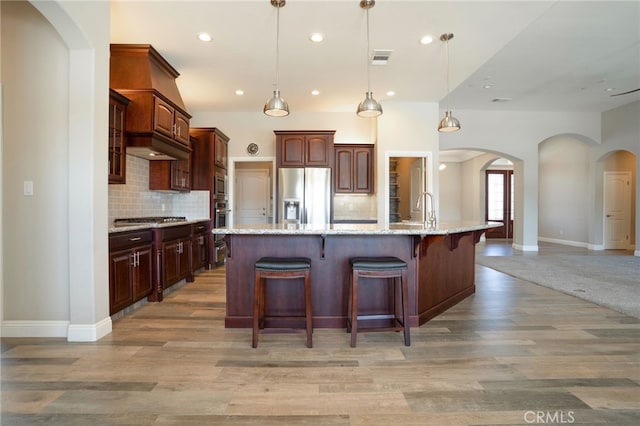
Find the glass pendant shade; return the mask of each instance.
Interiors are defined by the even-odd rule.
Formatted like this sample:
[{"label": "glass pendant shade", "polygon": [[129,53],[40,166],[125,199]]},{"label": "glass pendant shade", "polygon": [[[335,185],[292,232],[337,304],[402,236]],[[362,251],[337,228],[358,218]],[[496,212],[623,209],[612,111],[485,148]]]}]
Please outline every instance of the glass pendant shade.
[{"label": "glass pendant shade", "polygon": [[358,116],[367,118],[372,117],[380,116],[383,112],[381,105],[374,99],[371,91],[366,93],[366,98],[358,105],[357,112]]},{"label": "glass pendant shade", "polygon": [[271,98],[265,103],[263,111],[265,115],[279,117],[289,115],[289,107],[286,101],[280,97],[280,90],[274,90],[273,97]]},{"label": "glass pendant shade", "polygon": [[445,117],[439,122],[438,131],[441,132],[452,132],[460,130],[460,125],[459,120],[451,115],[451,111],[445,111]]}]

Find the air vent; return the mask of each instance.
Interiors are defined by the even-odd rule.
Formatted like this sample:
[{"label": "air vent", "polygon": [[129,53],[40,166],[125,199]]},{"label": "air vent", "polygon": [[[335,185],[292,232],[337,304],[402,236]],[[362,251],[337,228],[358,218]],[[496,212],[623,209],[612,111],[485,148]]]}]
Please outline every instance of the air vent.
[{"label": "air vent", "polygon": [[393,50],[374,49],[371,58],[371,64],[374,65],[386,65],[393,51]]},{"label": "air vent", "polygon": [[493,103],[503,103],[508,102],[512,100],[511,98],[495,98],[490,101]]}]

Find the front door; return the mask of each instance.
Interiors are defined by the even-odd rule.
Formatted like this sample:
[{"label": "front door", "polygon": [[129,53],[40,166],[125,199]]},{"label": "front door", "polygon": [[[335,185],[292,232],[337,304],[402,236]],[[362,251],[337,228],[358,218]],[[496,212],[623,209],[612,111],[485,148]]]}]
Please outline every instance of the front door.
[{"label": "front door", "polygon": [[503,222],[503,226],[496,228],[486,230],[486,238],[513,238],[513,211],[514,207],[513,200],[513,191],[514,185],[513,170],[487,170],[485,182],[485,217],[487,221]]},{"label": "front door", "polygon": [[604,179],[604,249],[629,249],[630,224],[630,184],[631,176],[629,172],[605,172]]},{"label": "front door", "polygon": [[250,170],[240,170],[236,169],[236,175],[235,186],[236,190],[235,207],[235,224],[255,224],[268,223],[268,218],[271,214],[269,209],[271,189],[271,180],[269,174],[269,170],[262,169]]}]

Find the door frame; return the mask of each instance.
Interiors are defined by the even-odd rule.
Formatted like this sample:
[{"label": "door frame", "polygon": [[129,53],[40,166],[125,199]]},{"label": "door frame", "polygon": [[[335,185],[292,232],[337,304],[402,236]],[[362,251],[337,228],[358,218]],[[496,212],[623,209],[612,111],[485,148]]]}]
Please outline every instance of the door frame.
[{"label": "door frame", "polygon": [[[268,156],[263,157],[228,157],[228,167],[227,171],[228,177],[229,205],[235,205],[235,182],[236,163],[264,162],[271,163],[272,176],[275,176],[276,168],[275,156]],[[272,211],[275,212],[275,196],[273,196],[276,192],[276,179],[272,178],[271,186],[272,200]],[[232,227],[234,224],[233,215],[230,215],[229,222],[227,226]],[[275,214],[273,219],[275,222]]]},{"label": "door frame", "polygon": [[489,174],[499,174],[503,175],[504,188],[503,207],[503,227],[488,229],[485,234],[487,238],[499,238],[512,239],[514,225],[511,216],[514,213],[511,208],[513,202],[511,194],[514,190],[512,182],[514,178],[514,171],[511,169],[484,169],[484,186],[485,190],[484,215],[486,221],[489,221],[488,214],[488,201],[489,197],[488,182],[488,178]]}]

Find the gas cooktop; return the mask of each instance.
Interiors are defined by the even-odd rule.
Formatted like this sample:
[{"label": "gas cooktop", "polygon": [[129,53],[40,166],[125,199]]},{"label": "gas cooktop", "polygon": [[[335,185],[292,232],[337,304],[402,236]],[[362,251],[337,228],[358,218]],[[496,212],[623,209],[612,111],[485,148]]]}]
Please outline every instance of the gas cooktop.
[{"label": "gas cooktop", "polygon": [[114,220],[114,226],[126,226],[142,224],[159,224],[166,223],[181,222],[186,221],[186,217],[182,216],[154,216],[150,217],[121,218],[119,218]]}]

